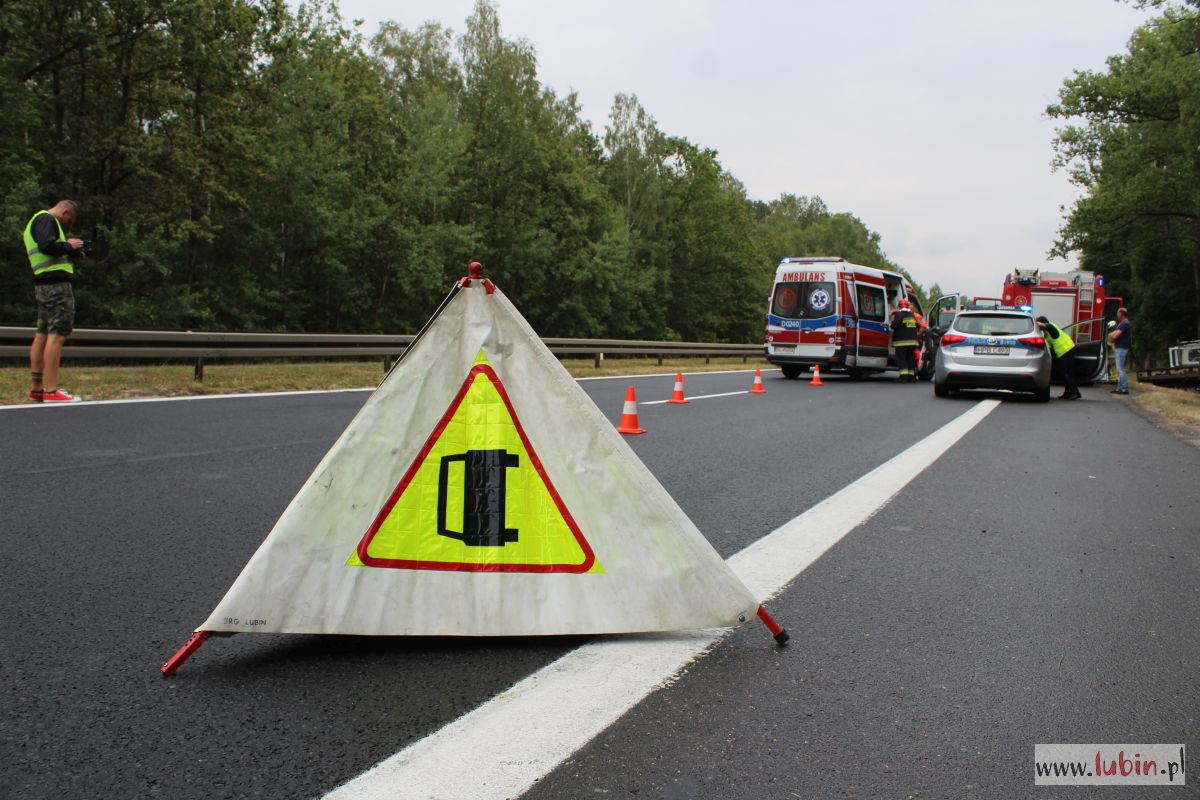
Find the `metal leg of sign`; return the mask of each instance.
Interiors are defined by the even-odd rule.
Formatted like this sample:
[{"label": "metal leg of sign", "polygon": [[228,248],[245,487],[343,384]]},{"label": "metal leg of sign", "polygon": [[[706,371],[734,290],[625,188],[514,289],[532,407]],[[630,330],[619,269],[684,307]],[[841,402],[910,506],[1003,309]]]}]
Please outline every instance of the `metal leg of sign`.
[{"label": "metal leg of sign", "polygon": [[779,646],[784,646],[788,641],[790,637],[786,629],[782,628],[766,610],[764,606],[760,605],[756,614],[766,626]]},{"label": "metal leg of sign", "polygon": [[198,649],[210,635],[210,631],[196,631],[182,647],[160,668],[164,677],[169,677]]}]

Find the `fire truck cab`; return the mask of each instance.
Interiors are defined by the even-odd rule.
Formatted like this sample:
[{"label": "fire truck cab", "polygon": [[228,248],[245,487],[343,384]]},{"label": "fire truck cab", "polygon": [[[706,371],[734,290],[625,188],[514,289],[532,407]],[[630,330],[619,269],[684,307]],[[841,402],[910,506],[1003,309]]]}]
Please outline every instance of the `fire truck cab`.
[{"label": "fire truck cab", "polygon": [[[1113,318],[1123,299],[1106,297],[1104,276],[1081,270],[1065,272],[1046,272],[1017,269],[1005,277],[1000,300],[1001,306],[1031,310],[1034,317],[1044,316],[1071,336],[1076,345],[1076,378],[1080,384],[1092,384],[1107,373],[1106,321]],[[954,294],[938,298],[931,310],[925,357],[935,356],[937,344],[959,311],[976,307],[971,300],[961,295]],[[988,308],[995,298],[975,298],[988,301]]]},{"label": "fire truck cab", "polygon": [[889,327],[890,313],[902,298],[907,298],[914,313],[922,314],[920,302],[909,281],[901,274],[853,264],[840,257],[783,258],[776,271],[766,315],[765,358],[779,367],[786,378],[794,379],[811,366],[819,365],[823,371],[843,371],[855,379],[861,379],[872,373],[896,368]]}]

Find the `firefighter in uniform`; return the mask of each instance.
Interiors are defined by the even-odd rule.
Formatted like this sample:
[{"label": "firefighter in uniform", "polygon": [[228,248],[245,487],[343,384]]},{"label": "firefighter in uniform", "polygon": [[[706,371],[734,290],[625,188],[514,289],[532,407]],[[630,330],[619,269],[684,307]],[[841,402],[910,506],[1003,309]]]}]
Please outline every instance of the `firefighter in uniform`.
[{"label": "firefighter in uniform", "polygon": [[892,312],[890,324],[892,335],[892,342],[901,382],[916,382],[915,360],[917,347],[919,343],[917,319],[911,310],[909,301],[903,297],[898,303],[899,307]]},{"label": "firefighter in uniform", "polygon": [[1082,397],[1077,385],[1075,375],[1075,345],[1072,338],[1063,330],[1052,323],[1044,316],[1038,316],[1036,322],[1038,327],[1046,337],[1051,347],[1053,359],[1053,368],[1063,382],[1065,387],[1060,399],[1069,400],[1076,400]]}]

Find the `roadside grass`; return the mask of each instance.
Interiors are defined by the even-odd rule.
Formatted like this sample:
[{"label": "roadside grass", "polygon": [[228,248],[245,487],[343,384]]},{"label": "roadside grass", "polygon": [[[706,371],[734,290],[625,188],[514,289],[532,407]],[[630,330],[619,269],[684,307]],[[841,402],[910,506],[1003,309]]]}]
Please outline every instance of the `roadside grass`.
[{"label": "roadside grass", "polygon": [[1200,435],[1200,392],[1156,386],[1149,383],[1136,382],[1132,385],[1133,391],[1132,396],[1138,403],[1172,421],[1188,426],[1194,435]]},{"label": "roadside grass", "polygon": [[[381,359],[355,362],[290,362],[205,364],[203,381],[195,382],[193,365],[180,363],[146,366],[80,366],[65,362],[60,372],[60,387],[86,400],[97,400],[265,392],[373,388],[384,378]],[[762,357],[712,357],[708,364],[703,357],[664,359],[661,366],[654,357],[607,357],[597,369],[592,359],[566,359],[561,362],[574,377],[594,377],[615,375],[737,370],[768,366]],[[29,377],[28,367],[0,367],[0,405],[28,403]]]}]

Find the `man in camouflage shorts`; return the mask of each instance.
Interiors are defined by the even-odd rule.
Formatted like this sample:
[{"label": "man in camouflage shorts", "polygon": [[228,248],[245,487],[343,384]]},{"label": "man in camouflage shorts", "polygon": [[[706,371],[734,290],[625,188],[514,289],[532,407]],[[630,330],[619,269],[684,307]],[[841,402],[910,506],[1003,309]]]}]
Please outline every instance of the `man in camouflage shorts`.
[{"label": "man in camouflage shorts", "polygon": [[86,249],[82,240],[66,237],[63,225],[69,228],[78,218],[78,206],[71,200],[61,200],[51,208],[35,213],[25,228],[23,242],[33,273],[38,312],[36,333],[30,352],[32,383],[29,399],[35,402],[71,402],[78,399],[57,387],[58,370],[63,344],[73,329],[75,310],[73,291],[74,261],[83,257]]},{"label": "man in camouflage shorts", "polygon": [[39,334],[53,334],[67,338],[73,330],[75,311],[75,303],[73,293],[73,285],[69,282],[35,285],[35,295],[38,309],[37,330]]}]

